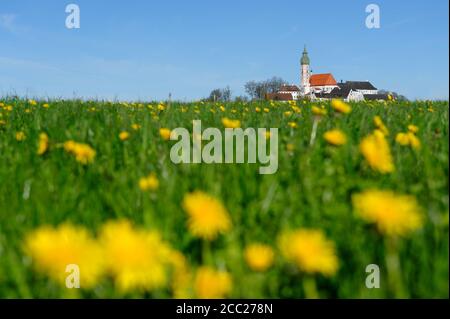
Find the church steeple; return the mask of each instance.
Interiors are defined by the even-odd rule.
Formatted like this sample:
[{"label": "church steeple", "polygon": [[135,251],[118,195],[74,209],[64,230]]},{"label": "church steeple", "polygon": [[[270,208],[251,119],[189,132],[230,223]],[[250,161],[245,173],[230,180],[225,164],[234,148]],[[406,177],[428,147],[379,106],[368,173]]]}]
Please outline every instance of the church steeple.
[{"label": "church steeple", "polygon": [[310,60],[308,56],[308,53],[306,49],[306,44],[300,61],[301,62],[300,75],[300,88],[303,95],[306,95],[310,93],[310,78],[311,74],[310,69]]},{"label": "church steeple", "polygon": [[309,61],[308,53],[306,49],[306,45],[305,44],[304,49],[301,60],[301,65],[310,65],[310,59]]}]

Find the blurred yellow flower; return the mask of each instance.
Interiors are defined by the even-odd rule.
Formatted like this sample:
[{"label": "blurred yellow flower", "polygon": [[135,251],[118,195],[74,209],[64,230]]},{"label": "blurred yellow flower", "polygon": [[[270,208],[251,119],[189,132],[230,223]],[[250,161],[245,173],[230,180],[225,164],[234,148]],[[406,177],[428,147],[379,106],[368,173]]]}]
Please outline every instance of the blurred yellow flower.
[{"label": "blurred yellow flower", "polygon": [[263,110],[265,113],[269,113],[270,111],[270,109],[268,108],[263,108]]},{"label": "blurred yellow flower", "polygon": [[220,233],[224,233],[230,230],[232,225],[228,212],[221,202],[215,198],[207,194],[200,191],[197,191],[192,193],[185,195],[183,202],[183,207],[188,215],[188,228],[192,235],[208,240],[214,240]]},{"label": "blurred yellow flower", "polygon": [[49,104],[47,103],[45,103],[41,106],[44,108],[49,108]]},{"label": "blurred yellow flower", "polygon": [[210,267],[202,266],[197,270],[194,282],[194,286],[196,297],[203,299],[220,299],[225,297],[231,292],[232,286],[232,280],[230,275],[228,272],[216,270]]},{"label": "blurred yellow flower", "polygon": [[80,288],[89,288],[96,284],[104,272],[104,267],[102,251],[98,244],[90,235],[86,229],[68,224],[64,224],[55,228],[48,226],[44,226],[37,229],[28,234],[25,239],[24,248],[25,252],[30,256],[37,270],[45,274],[61,284],[64,284],[67,276],[66,267],[74,264],[78,266],[80,271]]},{"label": "blurred yellow flower", "polygon": [[376,127],[378,129],[385,135],[387,136],[389,135],[389,131],[382,120],[380,116],[375,116],[373,120]]},{"label": "blurred yellow flower", "polygon": [[224,117],[226,118],[222,118],[222,124],[227,128],[240,128],[241,126],[241,124],[239,120],[234,120]]},{"label": "blurred yellow flower", "polygon": [[255,110],[255,112],[259,113],[260,111],[261,113],[261,108],[260,107],[256,107]]},{"label": "blurred yellow flower", "polygon": [[136,123],[133,123],[131,126],[132,129],[136,131],[138,131],[141,127],[142,126]]},{"label": "blurred yellow flower", "polygon": [[288,122],[288,126],[292,128],[297,128],[298,126],[299,125],[295,122]]},{"label": "blurred yellow flower", "polygon": [[335,251],[334,243],[326,238],[322,231],[311,229],[297,229],[299,230],[289,231],[282,234],[279,239],[280,250],[287,260],[296,264],[300,271],[311,274],[318,273],[328,276],[334,275],[338,269],[338,258]]},{"label": "blurred yellow flower", "polygon": [[255,243],[246,247],[244,253],[245,260],[247,264],[252,270],[257,271],[264,271],[271,267],[273,263],[274,259],[274,253],[273,249],[269,246],[263,244]]},{"label": "blurred yellow flower", "polygon": [[65,151],[69,153],[74,155],[77,161],[84,165],[89,164],[87,163],[92,163],[95,157],[96,153],[94,149],[89,146],[90,145],[75,142],[71,140],[64,142],[64,147]]},{"label": "blurred yellow flower", "polygon": [[419,130],[419,128],[415,125],[410,124],[409,126],[408,124],[408,130],[412,133],[416,134]]},{"label": "blurred yellow flower", "polygon": [[285,110],[284,115],[288,117],[292,115],[294,113],[291,111],[286,111]]},{"label": "blurred yellow flower", "polygon": [[153,173],[152,173],[146,177],[141,178],[139,181],[139,186],[141,190],[146,191],[148,190],[153,191],[157,190],[159,186],[159,181],[155,174]]},{"label": "blurred yellow flower", "polygon": [[38,155],[42,155],[48,150],[49,140],[48,135],[45,133],[40,133],[39,138],[38,148],[37,153]]},{"label": "blurred yellow flower", "polygon": [[373,133],[363,139],[360,144],[360,150],[361,152],[372,169],[379,171],[381,173],[388,173],[393,172],[395,168],[393,162],[388,142],[387,142],[383,133],[376,129]]},{"label": "blurred yellow flower", "polygon": [[168,281],[168,274],[170,263],[171,248],[162,240],[158,232],[154,231],[146,231],[134,228],[129,221],[123,220],[108,222],[102,227],[99,240],[103,248],[107,269],[112,275],[115,283],[118,289],[123,292],[138,290],[147,291],[165,287]]},{"label": "blurred yellow flower", "polygon": [[421,147],[421,143],[420,141],[415,134],[411,132],[406,132],[408,133],[398,133],[396,136],[396,142],[401,145],[404,146],[410,146],[417,149]]},{"label": "blurred yellow flower", "polygon": [[347,142],[347,138],[345,134],[341,130],[337,129],[333,129],[335,130],[330,130],[324,133],[323,137],[328,143],[332,145],[339,146],[343,145]]},{"label": "blurred yellow flower", "polygon": [[354,208],[357,215],[368,222],[375,224],[380,232],[389,236],[400,236],[405,235],[421,227],[423,223],[423,218],[420,212],[419,206],[416,200],[413,196],[395,194],[394,192],[381,190],[368,190],[361,193],[353,195],[352,199]]},{"label": "blurred yellow flower", "polygon": [[166,128],[160,128],[159,132],[161,137],[165,140],[169,140],[170,139],[171,131],[170,129]]},{"label": "blurred yellow flower", "polygon": [[29,104],[33,106],[37,105],[37,102],[34,100],[30,99],[28,102]]},{"label": "blurred yellow flower", "polygon": [[24,141],[26,138],[26,136],[24,132],[22,131],[18,131],[20,132],[16,132],[15,137],[17,141]]},{"label": "blurred yellow flower", "polygon": [[331,104],[332,108],[337,112],[347,114],[351,112],[351,106],[339,99],[332,99]]},{"label": "blurred yellow flower", "polygon": [[119,133],[119,139],[122,141],[128,140],[130,136],[130,133],[126,131],[123,131]]},{"label": "blurred yellow flower", "polygon": [[322,107],[312,106],[312,108],[311,109],[313,114],[317,116],[325,116],[327,114],[327,110],[326,109]]}]

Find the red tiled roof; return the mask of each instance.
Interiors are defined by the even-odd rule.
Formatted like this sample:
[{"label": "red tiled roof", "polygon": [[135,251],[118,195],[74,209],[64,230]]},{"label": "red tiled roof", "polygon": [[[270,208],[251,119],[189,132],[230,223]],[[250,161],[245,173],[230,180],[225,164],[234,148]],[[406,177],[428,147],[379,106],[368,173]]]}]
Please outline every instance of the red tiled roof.
[{"label": "red tiled roof", "polygon": [[337,85],[337,83],[332,74],[331,73],[328,73],[324,74],[317,74],[311,75],[310,80],[310,85],[313,86],[320,86],[333,85]]}]

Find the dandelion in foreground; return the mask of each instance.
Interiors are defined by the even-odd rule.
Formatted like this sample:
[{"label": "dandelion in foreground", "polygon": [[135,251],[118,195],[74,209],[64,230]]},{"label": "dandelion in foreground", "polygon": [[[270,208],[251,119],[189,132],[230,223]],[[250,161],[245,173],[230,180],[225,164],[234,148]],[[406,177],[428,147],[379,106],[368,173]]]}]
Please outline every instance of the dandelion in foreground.
[{"label": "dandelion in foreground", "polygon": [[257,271],[264,271],[268,269],[273,264],[274,258],[274,251],[270,246],[262,244],[255,243],[246,247],[244,253],[245,260],[247,264],[252,270]]},{"label": "dandelion in foreground", "polygon": [[142,191],[148,191],[146,190],[154,191],[158,189],[159,185],[159,181],[155,174],[153,172],[146,177],[141,178],[139,181],[139,186]]},{"label": "dandelion in foreground", "polygon": [[241,126],[241,124],[239,120],[234,120],[224,117],[226,118],[222,118],[222,124],[223,124],[225,128],[240,128]]},{"label": "dandelion in foreground", "polygon": [[89,164],[87,163],[92,163],[94,159],[96,154],[95,150],[91,147],[89,145],[75,142],[71,140],[64,142],[64,147],[65,151],[69,153],[74,155],[77,161],[84,165]]},{"label": "dandelion in foreground", "polygon": [[119,139],[122,141],[128,140],[130,136],[130,133],[126,131],[123,131],[119,133]]},{"label": "dandelion in foreground", "polygon": [[346,134],[341,131],[342,130],[335,129],[333,130],[332,130],[325,132],[323,136],[326,141],[330,144],[336,146],[340,146],[346,144],[347,140]]},{"label": "dandelion in foreground", "polygon": [[49,139],[47,134],[45,133],[40,133],[39,138],[37,154],[40,155],[42,155],[47,152],[49,143]]},{"label": "dandelion in foreground", "polygon": [[393,172],[395,168],[393,162],[390,150],[389,145],[383,133],[376,129],[373,133],[363,139],[360,144],[360,150],[363,155],[371,168],[380,172],[381,173],[389,173]]},{"label": "dandelion in foreground", "polygon": [[231,292],[232,286],[232,281],[231,276],[228,272],[216,270],[210,267],[202,266],[197,270],[194,281],[194,288],[196,297],[203,299],[220,299],[225,297]]},{"label": "dandelion in foreground", "polygon": [[390,236],[403,236],[420,228],[423,223],[423,218],[420,212],[420,208],[414,196],[405,195],[398,195],[391,191],[381,190],[368,190],[361,193],[353,195],[352,200],[356,214],[367,222],[375,224],[378,230],[383,234]]},{"label": "dandelion in foreground", "polygon": [[68,224],[64,224],[56,228],[48,226],[44,226],[33,231],[26,236],[24,246],[25,251],[31,258],[36,269],[61,284],[64,284],[67,276],[66,269],[67,265],[75,264],[80,268],[80,284],[81,288],[89,288],[95,285],[104,273],[104,267],[102,251],[100,247],[97,243],[91,236],[86,229]]},{"label": "dandelion in foreground", "polygon": [[164,140],[168,140],[170,139],[171,131],[170,129],[166,128],[160,128],[159,133],[162,139]]},{"label": "dandelion in foreground", "polygon": [[15,137],[17,141],[24,141],[26,138],[26,136],[24,132],[22,131],[18,131],[17,133],[16,131]]},{"label": "dandelion in foreground", "polygon": [[220,233],[224,233],[230,230],[232,225],[228,212],[221,202],[215,198],[201,191],[198,191],[185,195],[183,202],[183,207],[188,215],[188,228],[192,235],[208,240],[214,240]]},{"label": "dandelion in foreground", "polygon": [[149,291],[165,287],[168,281],[168,273],[170,266],[170,258],[171,250],[170,246],[163,241],[158,232],[136,229],[126,220],[120,221],[111,221],[106,223],[102,228],[99,239],[103,249],[104,253],[107,270],[112,274],[115,284],[119,291],[126,292],[137,290],[144,291]]},{"label": "dandelion in foreground", "polygon": [[350,113],[352,109],[351,108],[348,104],[339,99],[332,99],[331,104],[332,108],[336,111],[340,113],[346,114]]},{"label": "dandelion in foreground", "polygon": [[396,141],[399,145],[406,146],[410,146],[413,148],[418,149],[421,147],[421,143],[417,136],[411,132],[406,132],[408,133],[398,133],[396,136]]},{"label": "dandelion in foreground", "polygon": [[335,251],[334,243],[326,238],[322,231],[311,229],[297,229],[299,230],[289,231],[282,234],[279,239],[280,250],[285,258],[296,265],[300,271],[310,274],[322,274],[326,276],[332,276],[338,271],[338,258]]}]

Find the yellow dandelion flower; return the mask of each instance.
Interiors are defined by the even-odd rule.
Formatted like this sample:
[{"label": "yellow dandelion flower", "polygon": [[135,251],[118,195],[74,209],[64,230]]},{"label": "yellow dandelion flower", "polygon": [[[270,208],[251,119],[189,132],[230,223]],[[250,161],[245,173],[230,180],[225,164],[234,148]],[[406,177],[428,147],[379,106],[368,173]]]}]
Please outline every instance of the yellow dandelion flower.
[{"label": "yellow dandelion flower", "polygon": [[194,282],[195,293],[198,298],[207,299],[218,299],[226,297],[231,291],[232,287],[232,281],[231,276],[228,272],[222,271],[218,271],[210,267],[203,266],[197,270]]},{"label": "yellow dandelion flower", "polygon": [[171,131],[170,129],[166,128],[160,128],[159,132],[161,137],[162,137],[163,140],[168,140],[170,139]]},{"label": "yellow dandelion flower", "polygon": [[268,108],[263,108],[263,110],[265,113],[269,113],[270,111],[270,109]]},{"label": "yellow dandelion flower", "polygon": [[327,114],[327,110],[326,109],[322,107],[312,106],[312,108],[311,109],[313,114],[317,116],[325,116]]},{"label": "yellow dandelion flower", "polygon": [[26,138],[26,136],[24,132],[22,131],[18,131],[20,132],[16,132],[15,137],[17,141],[24,141]]},{"label": "yellow dandelion flower", "polygon": [[99,245],[90,235],[86,229],[68,224],[64,224],[56,228],[45,226],[37,229],[28,234],[25,239],[24,248],[25,252],[30,256],[37,270],[45,274],[61,284],[64,284],[67,276],[66,269],[67,265],[78,265],[80,273],[80,288],[89,288],[95,285],[104,273],[104,267],[102,251]]},{"label": "yellow dandelion flower", "polygon": [[389,236],[402,236],[416,230],[422,226],[423,220],[418,203],[413,196],[395,194],[394,192],[381,190],[368,190],[352,196],[353,204],[356,214],[369,223],[374,223],[380,232]]},{"label": "yellow dandelion flower", "polygon": [[234,120],[224,117],[226,118],[222,118],[222,124],[227,128],[240,128],[241,126],[241,124],[239,120]]},{"label": "yellow dandelion flower", "polygon": [[327,276],[332,276],[338,271],[338,258],[335,251],[334,243],[326,238],[322,231],[310,229],[297,229],[299,230],[289,231],[281,235],[279,239],[280,250],[287,260],[296,264],[300,271],[311,274],[318,273]]},{"label": "yellow dandelion flower", "polygon": [[416,134],[419,130],[419,128],[415,125],[410,124],[409,126],[408,124],[408,128],[409,132],[414,133],[412,134]]},{"label": "yellow dandelion flower", "polygon": [[380,116],[375,116],[373,120],[376,127],[378,129],[385,135],[389,135],[389,131],[382,120]]},{"label": "yellow dandelion flower", "polygon": [[297,113],[301,113],[301,109],[297,106],[293,106],[291,107],[294,112]]},{"label": "yellow dandelion flower", "polygon": [[133,228],[130,222],[125,220],[108,222],[102,227],[100,235],[100,242],[104,251],[105,260],[108,271],[112,274],[115,284],[119,291],[126,292],[137,290],[144,291],[148,291],[165,287],[168,281],[168,273],[170,266],[170,255],[171,249],[161,238],[158,232],[154,231],[146,231]]},{"label": "yellow dandelion flower", "polygon": [[166,109],[165,105],[161,103],[157,106],[158,110],[162,111]]},{"label": "yellow dandelion flower", "polygon": [[404,146],[410,145],[409,144],[409,140],[408,135],[407,133],[398,133],[396,136],[396,142],[401,145]]},{"label": "yellow dandelion flower", "polygon": [[44,108],[49,108],[49,104],[47,103],[45,103],[41,106]]},{"label": "yellow dandelion flower", "polygon": [[221,106],[219,107],[222,112],[226,112],[224,111],[226,110],[224,106]]},{"label": "yellow dandelion flower", "polygon": [[155,174],[153,173],[152,173],[146,177],[141,178],[139,181],[139,186],[142,191],[148,191],[146,190],[154,191],[158,189],[159,185],[159,181]]},{"label": "yellow dandelion flower", "polygon": [[185,195],[183,202],[183,207],[188,215],[188,228],[192,235],[208,240],[213,240],[221,233],[225,233],[231,229],[231,220],[226,209],[220,201],[209,195],[200,191],[197,191],[192,193]]},{"label": "yellow dandelion flower", "polygon": [[34,100],[30,99],[28,102],[29,104],[33,106],[37,105],[37,102]]},{"label": "yellow dandelion flower", "polygon": [[421,143],[420,141],[415,134],[411,132],[406,132],[408,133],[398,133],[396,136],[396,142],[401,145],[404,146],[410,146],[413,148],[418,149],[421,147]]},{"label": "yellow dandelion flower", "polygon": [[346,134],[341,131],[342,130],[335,129],[334,130],[330,130],[324,133],[323,138],[330,144],[336,146],[340,146],[346,144],[347,140]]},{"label": "yellow dandelion flower", "polygon": [[284,114],[287,118],[288,117],[292,115],[294,113],[291,111],[285,111]]},{"label": "yellow dandelion flower", "polygon": [[89,163],[92,163],[95,157],[96,153],[96,151],[92,148],[89,145],[75,142],[71,140],[64,142],[64,147],[65,151],[75,156],[75,159],[82,164],[85,165]]},{"label": "yellow dandelion flower", "polygon": [[361,152],[372,169],[374,169],[382,173],[388,173],[393,172],[395,168],[393,162],[388,142],[386,140],[384,134],[376,130],[371,134],[363,139],[360,144],[360,150]]},{"label": "yellow dandelion flower", "polygon": [[298,127],[298,124],[295,122],[288,122],[288,126],[295,129],[296,128]]},{"label": "yellow dandelion flower", "polygon": [[123,131],[119,133],[119,139],[122,141],[128,140],[130,136],[130,133],[126,131]]},{"label": "yellow dandelion flower", "polygon": [[332,108],[337,112],[347,114],[351,112],[351,106],[339,99],[332,99],[331,104]]},{"label": "yellow dandelion flower", "polygon": [[136,131],[138,131],[141,127],[142,126],[136,123],[133,123],[131,126],[132,129]]},{"label": "yellow dandelion flower", "polygon": [[245,248],[244,254],[245,260],[247,264],[252,270],[257,271],[264,271],[268,269],[273,264],[274,258],[274,251],[270,246],[262,244],[255,243],[250,245]]},{"label": "yellow dandelion flower", "polygon": [[189,266],[185,256],[180,252],[174,250],[169,253],[169,261],[173,268],[172,279],[172,285],[171,283],[174,298],[181,299],[186,299],[192,297],[191,291],[192,273]]},{"label": "yellow dandelion flower", "polygon": [[260,111],[261,113],[261,108],[260,107],[256,107],[255,110],[255,112],[259,113]]},{"label": "yellow dandelion flower", "polygon": [[48,135],[45,133],[40,133],[39,138],[38,148],[37,153],[38,155],[42,155],[48,150],[49,140]]}]

